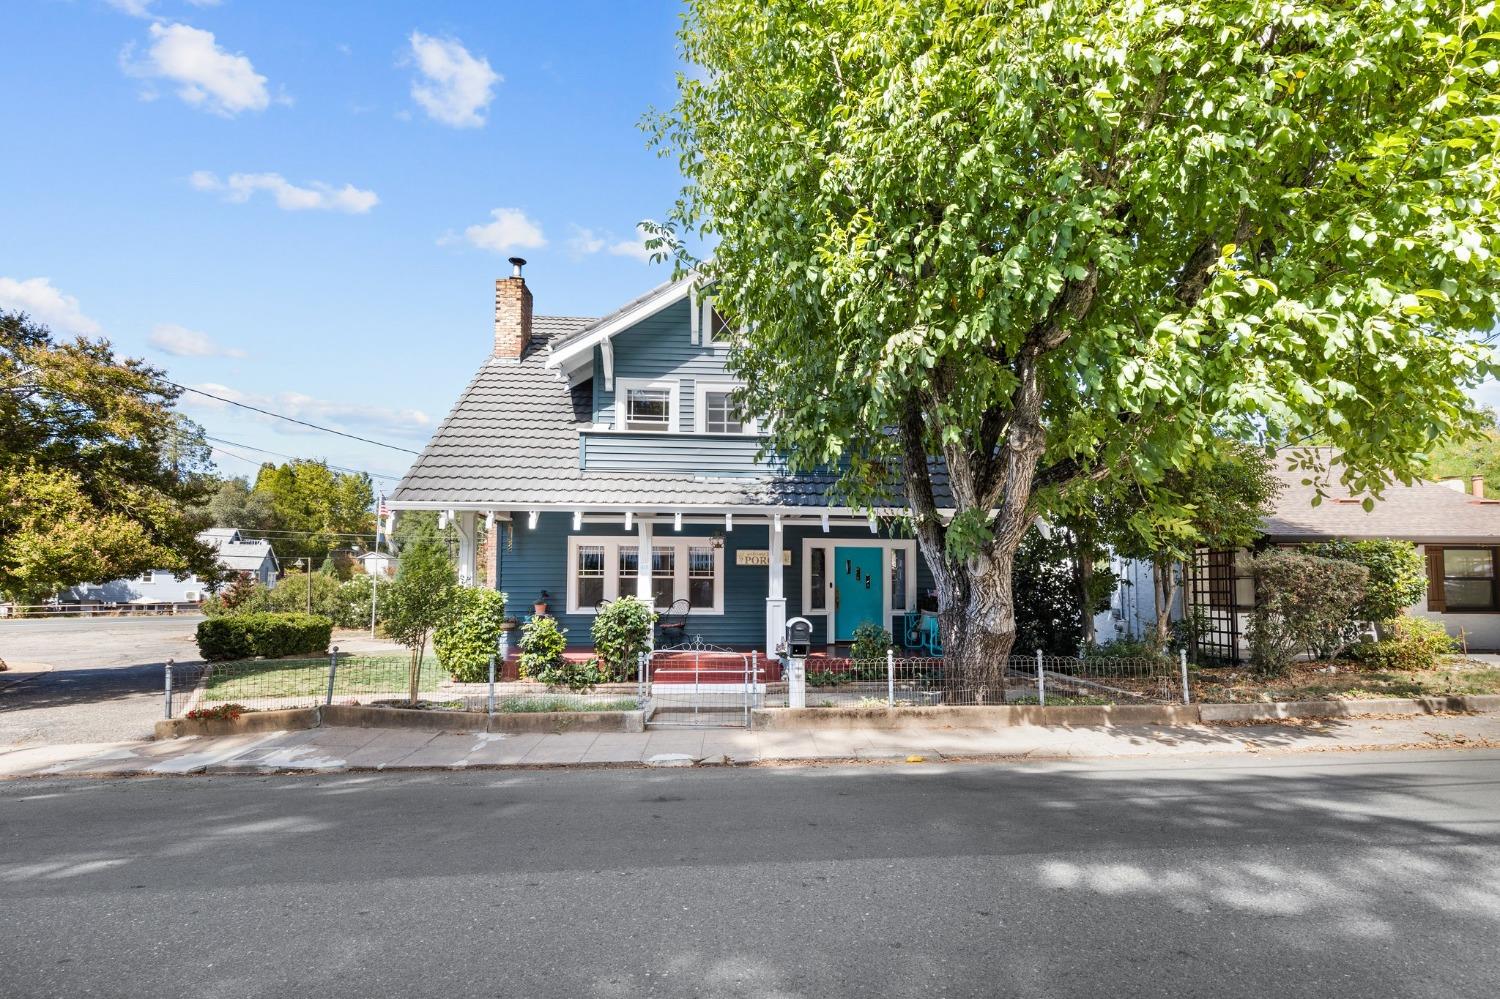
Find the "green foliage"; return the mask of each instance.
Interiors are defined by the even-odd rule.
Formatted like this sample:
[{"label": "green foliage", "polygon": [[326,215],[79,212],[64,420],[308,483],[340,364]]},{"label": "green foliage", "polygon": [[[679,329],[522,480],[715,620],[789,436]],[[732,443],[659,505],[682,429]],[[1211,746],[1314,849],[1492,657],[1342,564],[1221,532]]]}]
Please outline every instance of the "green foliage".
[{"label": "green foliage", "polygon": [[1402,616],[1392,621],[1392,635],[1380,641],[1359,643],[1351,651],[1352,657],[1374,670],[1413,670],[1432,669],[1445,656],[1458,650],[1458,642],[1447,633],[1441,622],[1425,618]]},{"label": "green foliage", "polygon": [[1488,414],[1490,424],[1480,434],[1473,436],[1458,436],[1445,441],[1434,448],[1428,474],[1432,478],[1460,478],[1464,480],[1466,490],[1470,489],[1470,477],[1476,474],[1481,475],[1491,495],[1500,495],[1500,432],[1494,425],[1495,414],[1491,410]]},{"label": "green foliage", "polygon": [[269,491],[254,491],[245,477],[229,477],[220,481],[216,490],[207,503],[206,510],[213,526],[238,529],[252,534],[274,530],[280,526],[273,510]]},{"label": "green foliage", "polygon": [[269,658],[320,653],[328,648],[334,623],[325,617],[296,613],[254,613],[210,618],[199,623],[196,633],[196,640],[200,653],[205,660],[214,661],[262,657]]},{"label": "green foliage", "polygon": [[381,616],[381,606],[384,602],[383,588],[377,591],[374,579],[370,576],[362,574],[352,574],[350,578],[340,583],[334,592],[327,612],[339,628],[364,629],[370,626],[371,620],[372,598],[375,602],[377,624]]},{"label": "green foliage", "polygon": [[889,631],[872,622],[865,622],[857,626],[853,634],[850,657],[855,660],[863,660],[884,659],[888,650],[892,647],[892,637]]},{"label": "green foliage", "polygon": [[1248,630],[1252,666],[1263,675],[1283,675],[1299,653],[1308,652],[1321,656],[1336,654],[1346,641],[1348,627],[1364,594],[1369,571],[1355,563],[1274,549],[1256,556],[1250,564],[1259,596]]},{"label": "green foliage", "polygon": [[805,684],[810,687],[829,687],[838,686],[853,679],[851,674],[834,670],[807,670],[805,676]]},{"label": "green foliage", "polygon": [[1165,661],[1172,658],[1150,640],[1127,637],[1123,637],[1102,643],[1085,645],[1082,656],[1086,661],[1095,662],[1120,659]]},{"label": "green foliage", "polygon": [[[1083,637],[1079,590],[1072,561],[1073,553],[1068,536],[1059,530],[1046,534],[1034,527],[1027,532],[1016,553],[1012,574],[1012,585],[1017,636],[1013,648],[1017,654],[1033,654],[1038,648],[1050,654],[1074,655]],[[1101,578],[1112,581],[1114,577],[1106,572]]]},{"label": "green foliage", "polygon": [[555,618],[543,615],[538,615],[530,618],[522,628],[522,636],[519,646],[521,654],[518,661],[520,677],[547,681],[543,675],[560,668],[564,661],[563,653],[566,647],[566,632],[560,628]]},{"label": "green foliage", "polygon": [[496,655],[506,601],[505,594],[486,589],[461,587],[455,591],[451,612],[434,633],[433,645],[439,662],[456,681],[468,683],[487,681],[490,660]]},{"label": "green foliage", "polygon": [[1364,566],[1368,573],[1364,598],[1354,612],[1360,621],[1384,623],[1398,618],[1426,592],[1427,574],[1425,559],[1413,543],[1401,540],[1379,539],[1354,541],[1341,539],[1328,542],[1304,546],[1303,550],[1312,555],[1341,560]]},{"label": "green foliage", "polygon": [[[1214,439],[1322,442],[1342,453],[1348,486],[1363,492],[1419,473],[1433,443],[1480,421],[1468,391],[1496,370],[1484,342],[1500,311],[1500,191],[1495,160],[1500,25],[1493,4],[1425,3],[1270,4],[1261,0],[1146,0],[1133,4],[888,0],[817,6],[743,0],[690,0],[680,39],[687,62],[673,110],[648,121],[656,145],[676,157],[686,187],[650,244],[700,274],[738,334],[729,360],[775,449],[798,468],[839,468],[848,502],[881,505],[899,478],[950,629],[944,644],[967,672],[1008,643],[1002,570],[1030,521],[1066,506],[1069,494],[1097,478],[1141,484],[1149,523],[1180,519],[1185,503],[1151,488],[1170,471],[1187,469]],[[944,461],[953,490],[953,544],[927,473],[931,459]],[[712,246],[712,261],[695,259],[694,246]]]},{"label": "green foliage", "polygon": [[387,636],[409,649],[410,701],[416,703],[419,693],[424,650],[431,632],[442,623],[450,611],[458,584],[455,572],[444,547],[433,541],[425,540],[413,544],[403,554],[397,574],[390,584],[383,587],[384,625]]},{"label": "green foliage", "polygon": [[623,681],[634,679],[638,672],[639,655],[649,651],[653,628],[658,616],[637,598],[626,596],[613,601],[598,611],[592,624],[591,635],[599,662],[601,674],[613,680]]},{"label": "green foliage", "polygon": [[[332,619],[338,628],[363,629],[369,628],[373,582],[370,576],[356,575],[341,583],[335,576],[321,572],[312,574],[311,581],[305,572],[291,571],[273,587],[266,587],[241,579],[226,590],[204,601],[201,608],[207,616],[269,612],[286,613],[307,611],[309,587],[311,582],[311,612]],[[378,600],[383,607],[385,601],[383,587]]]},{"label": "green foliage", "polygon": [[596,660],[592,659],[585,662],[570,661],[559,657],[552,665],[540,669],[533,677],[550,687],[566,688],[576,693],[582,693],[592,690],[594,686],[609,679],[600,669]]},{"label": "green foliage", "polygon": [[34,603],[69,586],[139,575],[149,569],[164,569],[180,576],[192,573],[211,583],[221,576],[213,550],[197,541],[196,534],[208,524],[200,509],[210,490],[209,452],[200,430],[174,410],[181,391],[166,381],[165,373],[136,359],[118,358],[106,340],[55,341],[49,331],[22,314],[0,310],[0,593],[22,603]]},{"label": "green foliage", "polygon": [[262,466],[257,476],[253,491],[268,498],[275,529],[291,533],[278,538],[275,543],[278,556],[284,564],[303,557],[320,565],[330,550],[349,541],[351,535],[374,537],[373,494],[371,479],[364,473],[338,473],[321,461],[295,460],[281,465],[267,464]]}]

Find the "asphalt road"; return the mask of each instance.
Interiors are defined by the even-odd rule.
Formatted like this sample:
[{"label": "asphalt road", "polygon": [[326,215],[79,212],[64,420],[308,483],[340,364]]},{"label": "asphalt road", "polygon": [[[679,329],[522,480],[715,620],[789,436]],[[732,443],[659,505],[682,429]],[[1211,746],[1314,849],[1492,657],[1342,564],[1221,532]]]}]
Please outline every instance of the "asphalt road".
[{"label": "asphalt road", "polygon": [[1500,995],[1499,753],[1479,751],[1072,765],[475,772],[455,774],[20,782],[0,788],[0,995],[34,996],[331,997],[923,996],[1128,997],[1484,997]]},{"label": "asphalt road", "polygon": [[45,742],[98,742],[149,738],[162,709],[163,663],[169,658],[186,664],[200,661],[193,637],[199,616],[167,616],[161,617],[0,620],[0,654],[13,669],[0,675],[0,745]]}]

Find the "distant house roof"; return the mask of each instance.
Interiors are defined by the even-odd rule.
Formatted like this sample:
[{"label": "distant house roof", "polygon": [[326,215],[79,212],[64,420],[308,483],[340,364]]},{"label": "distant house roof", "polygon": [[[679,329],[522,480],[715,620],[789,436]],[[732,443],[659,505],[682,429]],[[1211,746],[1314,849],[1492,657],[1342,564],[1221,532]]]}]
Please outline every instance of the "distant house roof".
[{"label": "distant house roof", "polygon": [[579,429],[590,425],[586,406],[580,413],[566,381],[547,362],[546,344],[557,338],[569,337],[597,321],[583,318],[537,316],[534,321],[532,342],[521,362],[487,359],[391,496],[392,504],[452,503],[494,507],[599,503],[647,506],[823,506],[834,477],[805,475],[708,477],[660,472],[625,473],[582,471],[579,459]]},{"label": "distant house roof", "polygon": [[258,571],[268,557],[275,561],[272,545],[266,540],[225,542],[219,546],[219,562],[229,569],[239,571]]},{"label": "distant house roof", "polygon": [[1291,469],[1284,460],[1279,462],[1275,473],[1284,485],[1273,514],[1264,521],[1262,528],[1271,541],[1308,541],[1336,538],[1396,538],[1422,543],[1500,543],[1500,500],[1480,499],[1434,482],[1394,483],[1386,488],[1368,513],[1363,506],[1364,496],[1353,496],[1337,482],[1336,471],[1320,506],[1312,506],[1316,486],[1301,482],[1309,473]]},{"label": "distant house roof", "polygon": [[239,529],[235,528],[211,528],[200,532],[197,536],[197,540],[217,549],[224,543],[239,541],[241,537]]}]

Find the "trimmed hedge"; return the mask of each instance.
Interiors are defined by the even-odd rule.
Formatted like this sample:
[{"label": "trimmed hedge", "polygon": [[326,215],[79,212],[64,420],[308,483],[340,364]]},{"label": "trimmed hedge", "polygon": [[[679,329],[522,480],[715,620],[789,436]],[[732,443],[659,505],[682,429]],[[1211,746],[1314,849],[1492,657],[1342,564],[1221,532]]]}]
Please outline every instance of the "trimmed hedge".
[{"label": "trimmed hedge", "polygon": [[333,624],[328,617],[298,613],[264,612],[212,618],[203,621],[197,626],[196,639],[200,653],[206,661],[219,661],[259,657],[276,658],[293,655],[317,654],[326,651],[330,642]]}]

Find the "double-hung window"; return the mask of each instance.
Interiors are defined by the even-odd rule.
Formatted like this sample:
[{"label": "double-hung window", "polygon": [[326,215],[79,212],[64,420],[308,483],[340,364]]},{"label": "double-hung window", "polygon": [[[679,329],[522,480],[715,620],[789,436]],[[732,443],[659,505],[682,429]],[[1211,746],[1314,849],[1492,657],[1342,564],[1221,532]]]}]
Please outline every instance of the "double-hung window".
[{"label": "double-hung window", "polygon": [[746,418],[735,396],[741,390],[740,386],[730,383],[700,382],[695,385],[695,428],[698,433],[721,434],[753,433],[755,429],[754,423]]},{"label": "double-hung window", "polygon": [[[723,548],[704,538],[654,538],[647,570],[649,591],[657,612],[665,612],[676,600],[687,600],[695,613],[723,614]],[[639,538],[575,536],[568,538],[567,614],[593,614],[601,602],[637,595],[641,572]]]},{"label": "double-hung window", "polygon": [[1442,548],[1442,585],[1445,609],[1449,611],[1488,611],[1497,609],[1495,551],[1491,548]]},{"label": "double-hung window", "polygon": [[675,382],[646,382],[617,379],[617,427],[628,431],[668,433],[676,430],[677,386]]}]

